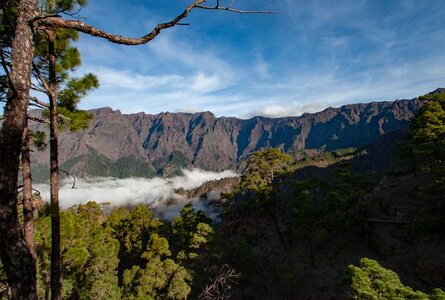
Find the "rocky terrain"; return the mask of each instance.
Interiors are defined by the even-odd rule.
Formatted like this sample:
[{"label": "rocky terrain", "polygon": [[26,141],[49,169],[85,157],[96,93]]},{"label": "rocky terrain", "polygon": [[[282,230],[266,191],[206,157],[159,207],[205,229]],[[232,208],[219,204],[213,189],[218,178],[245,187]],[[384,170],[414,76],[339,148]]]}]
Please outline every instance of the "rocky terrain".
[{"label": "rocky terrain", "polygon": [[[268,147],[277,147],[288,153],[292,153],[298,150],[323,148],[329,150],[351,147],[360,147],[371,143],[385,134],[405,129],[421,105],[416,98],[411,100],[397,100],[393,102],[374,102],[363,104],[346,105],[339,108],[329,108],[321,112],[294,117],[276,118],[255,117],[246,120],[227,117],[216,117],[210,112],[194,113],[164,113],[153,115],[143,113],[131,114],[123,114],[110,108],[103,108],[92,110],[94,118],[87,130],[76,132],[62,132],[60,139],[60,159],[62,168],[80,176],[110,176],[122,178],[132,176],[147,177],[155,175],[167,176],[177,173],[182,167],[196,167],[216,171],[227,169],[236,169],[240,162],[253,152]],[[34,177],[38,179],[46,177],[48,156],[48,148],[44,151],[33,151]],[[46,130],[45,125],[36,125],[33,130]]]}]

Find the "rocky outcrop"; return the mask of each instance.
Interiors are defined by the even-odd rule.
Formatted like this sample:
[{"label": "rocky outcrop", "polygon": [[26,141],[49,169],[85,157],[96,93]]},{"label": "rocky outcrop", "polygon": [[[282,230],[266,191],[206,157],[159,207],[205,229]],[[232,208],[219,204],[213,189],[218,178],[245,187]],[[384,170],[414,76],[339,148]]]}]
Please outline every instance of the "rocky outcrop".
[{"label": "rocky outcrop", "polygon": [[[91,111],[95,118],[87,130],[73,133],[63,132],[60,138],[60,156],[62,167],[79,176],[92,175],[124,177],[134,176],[170,175],[177,172],[182,167],[196,167],[216,171],[234,168],[254,151],[270,147],[277,147],[288,153],[303,149],[322,148],[329,150],[350,147],[358,147],[371,143],[384,134],[406,128],[421,105],[418,99],[389,102],[374,102],[363,104],[346,105],[339,108],[329,108],[319,113],[307,114],[297,117],[276,118],[254,117],[248,120],[226,117],[216,117],[210,112],[190,114],[186,113],[164,113],[153,115],[143,113],[131,114],[123,114],[110,108],[99,108]],[[45,170],[48,159],[48,150],[42,152],[34,151],[34,165],[37,175],[39,170]]]}]

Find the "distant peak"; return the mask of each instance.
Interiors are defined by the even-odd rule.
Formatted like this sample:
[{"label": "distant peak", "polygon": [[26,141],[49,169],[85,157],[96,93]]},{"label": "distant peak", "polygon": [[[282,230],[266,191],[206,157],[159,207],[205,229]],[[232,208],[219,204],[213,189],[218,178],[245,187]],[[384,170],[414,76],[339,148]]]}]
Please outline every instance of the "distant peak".
[{"label": "distant peak", "polygon": [[119,110],[113,110],[112,108],[108,107],[100,107],[102,108],[94,109],[92,111],[99,116],[106,117],[112,114],[121,114],[121,111]]},{"label": "distant peak", "polygon": [[445,93],[445,88],[437,88],[437,89],[427,94],[431,95],[434,94]]},{"label": "distant peak", "polygon": [[215,116],[212,112],[208,111],[203,111],[205,112],[198,113],[204,116],[208,116],[215,117]]}]

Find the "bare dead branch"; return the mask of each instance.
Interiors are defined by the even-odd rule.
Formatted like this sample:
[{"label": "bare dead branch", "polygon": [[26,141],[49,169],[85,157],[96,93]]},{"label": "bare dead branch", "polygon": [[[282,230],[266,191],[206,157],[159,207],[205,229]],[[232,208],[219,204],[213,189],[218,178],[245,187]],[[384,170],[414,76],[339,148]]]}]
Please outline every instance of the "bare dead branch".
[{"label": "bare dead branch", "polygon": [[32,117],[28,115],[28,120],[29,120],[40,123],[49,124],[49,121],[41,119],[34,117]]},{"label": "bare dead branch", "polygon": [[165,23],[158,24],[151,32],[139,38],[131,38],[109,33],[90,25],[78,20],[68,20],[64,19],[59,16],[45,16],[45,18],[36,18],[32,23],[38,28],[49,28],[56,27],[60,28],[71,29],[88,34],[92,36],[103,38],[113,43],[129,45],[139,45],[148,43],[156,37],[162,30],[179,25],[189,25],[186,23],[181,23],[180,21],[187,17],[190,12],[195,8],[214,10],[220,10],[244,14],[272,14],[277,13],[272,11],[253,11],[241,10],[229,7],[223,7],[219,6],[219,0],[215,7],[200,5],[206,2],[206,0],[195,0],[195,2],[191,4],[179,15],[170,21]]},{"label": "bare dead branch", "polygon": [[263,10],[265,11],[251,10],[242,10],[229,7],[225,7],[217,6],[213,7],[200,5],[198,6],[196,6],[196,8],[208,10],[219,10],[232,12],[240,14],[277,14],[280,12],[275,11]]},{"label": "bare dead branch", "polygon": [[47,108],[35,103],[29,102],[29,106],[31,106],[41,109],[45,109]]},{"label": "bare dead branch", "polygon": [[72,189],[76,189],[77,188],[76,185],[76,179],[75,175],[72,174],[65,170],[59,169],[59,172],[61,172],[65,174],[65,175],[69,177],[71,176],[73,178],[73,182]]},{"label": "bare dead branch", "polygon": [[140,38],[129,38],[109,33],[78,20],[66,20],[56,16],[39,19],[34,20],[34,24],[38,27],[49,28],[55,27],[62,28],[71,29],[94,36],[106,39],[111,42],[119,44],[132,45],[139,45],[148,43],[156,37],[162,30],[173,27],[179,24],[182,19],[186,18],[191,11],[206,0],[197,0],[188,6],[180,15],[168,22],[159,24],[149,33]]},{"label": "bare dead branch", "polygon": [[46,108],[49,108],[49,104],[46,104],[48,103],[42,101],[35,97],[30,96],[29,99],[29,100],[34,102],[39,105]]},{"label": "bare dead branch", "polygon": [[46,92],[44,93],[49,94],[50,94],[50,90],[49,86],[44,77],[40,71],[40,69],[36,66],[34,62],[33,63],[33,68],[37,76],[37,78],[40,82],[42,86],[43,86]]},{"label": "bare dead branch", "polygon": [[31,83],[31,88],[32,90],[44,93],[46,93],[46,90],[43,89],[36,85],[37,84]]},{"label": "bare dead branch", "polygon": [[40,196],[41,194],[42,193],[38,190],[34,188],[31,189],[37,193],[36,197],[37,196]]},{"label": "bare dead branch", "polygon": [[241,274],[239,273],[231,267],[225,263],[219,270],[215,278],[211,282],[206,285],[201,293],[198,297],[199,300],[224,300],[230,298],[230,292],[233,285],[239,283],[236,281],[240,278]]}]

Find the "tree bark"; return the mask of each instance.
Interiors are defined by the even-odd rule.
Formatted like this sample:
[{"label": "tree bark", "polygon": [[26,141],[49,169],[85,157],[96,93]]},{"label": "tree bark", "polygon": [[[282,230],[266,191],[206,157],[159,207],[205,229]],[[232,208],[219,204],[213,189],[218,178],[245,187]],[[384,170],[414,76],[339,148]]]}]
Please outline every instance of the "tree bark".
[{"label": "tree bark", "polygon": [[61,300],[62,282],[61,262],[60,245],[60,225],[59,202],[59,183],[58,148],[58,139],[57,116],[57,90],[55,36],[55,31],[47,31],[48,35],[49,65],[49,86],[50,116],[50,187],[51,209],[51,222],[52,234],[51,257],[51,300]]},{"label": "tree bark", "polygon": [[23,185],[23,220],[24,218],[23,227],[24,237],[29,250],[35,262],[36,260],[36,256],[34,244],[34,206],[32,200],[32,182],[31,173],[30,150],[30,138],[28,124],[25,125],[24,131],[22,153],[22,163]]},{"label": "tree bark", "polygon": [[26,124],[29,90],[31,85],[32,61],[34,48],[33,33],[29,25],[29,21],[36,17],[37,5],[37,0],[21,0],[19,4],[19,14],[15,34],[11,64],[10,83],[5,110],[3,126],[0,135],[1,139],[0,148],[0,256],[6,272],[12,295],[12,299],[36,299],[36,282],[35,263],[31,253],[27,246],[19,221],[17,207],[17,185],[19,170],[19,163],[22,146],[23,133]]}]

